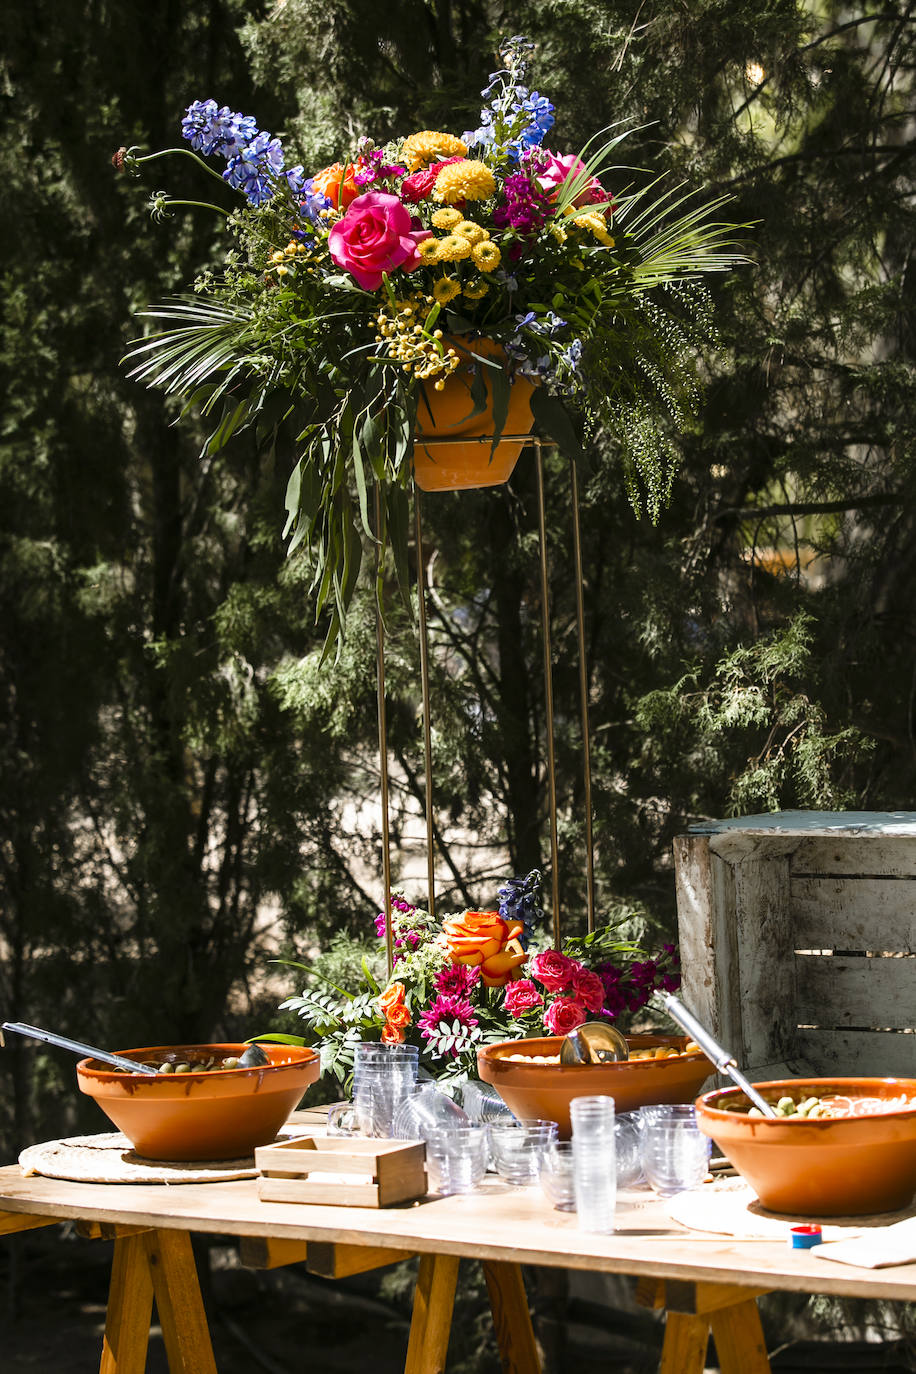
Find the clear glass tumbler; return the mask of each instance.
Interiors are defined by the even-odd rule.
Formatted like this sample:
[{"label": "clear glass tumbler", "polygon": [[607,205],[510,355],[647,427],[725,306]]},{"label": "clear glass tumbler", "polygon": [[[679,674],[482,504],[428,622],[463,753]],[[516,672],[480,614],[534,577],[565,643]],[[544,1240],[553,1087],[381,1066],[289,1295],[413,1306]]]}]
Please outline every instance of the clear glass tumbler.
[{"label": "clear glass tumbler", "polygon": [[537,1181],[538,1173],[538,1157],[545,1144],[558,1138],[558,1127],[556,1122],[532,1119],[490,1122],[487,1126],[492,1160],[496,1171],[503,1180],[516,1186],[526,1186]]}]

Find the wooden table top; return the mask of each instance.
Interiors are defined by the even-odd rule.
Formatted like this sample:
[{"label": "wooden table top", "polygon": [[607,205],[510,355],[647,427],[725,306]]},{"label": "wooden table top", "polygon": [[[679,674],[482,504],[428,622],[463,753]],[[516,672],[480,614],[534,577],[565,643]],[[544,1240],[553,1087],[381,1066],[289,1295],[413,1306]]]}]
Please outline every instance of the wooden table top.
[{"label": "wooden table top", "polygon": [[916,1301],[916,1263],[875,1270],[830,1263],[804,1250],[792,1250],[785,1241],[737,1239],[690,1231],[670,1219],[662,1204],[644,1192],[622,1194],[618,1208],[618,1230],[610,1237],[579,1231],[575,1215],[554,1210],[536,1187],[513,1188],[490,1176],[472,1195],[445,1197],[430,1196],[412,1204],[383,1209],[261,1202],[255,1179],[201,1184],[102,1184],[59,1181],[39,1176],[23,1177],[17,1165],[0,1168],[0,1211],[213,1234],[371,1246],[427,1253],[759,1288]]}]

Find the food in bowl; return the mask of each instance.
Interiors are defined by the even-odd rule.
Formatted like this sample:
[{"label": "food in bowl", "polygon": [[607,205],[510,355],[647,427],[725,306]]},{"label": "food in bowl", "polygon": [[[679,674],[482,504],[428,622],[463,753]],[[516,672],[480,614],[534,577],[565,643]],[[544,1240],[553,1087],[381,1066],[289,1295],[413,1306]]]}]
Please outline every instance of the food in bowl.
[{"label": "food in bowl", "polygon": [[[126,1058],[158,1067],[156,1076],[117,1070],[87,1058],[76,1065],[79,1090],[91,1096],[142,1157],[169,1161],[222,1160],[248,1157],[257,1146],[270,1143],[320,1072],[320,1057],[309,1047],[263,1044],[269,1063],[248,1068],[212,1064],[213,1060],[240,1059],[247,1047],[243,1043],[161,1046],[119,1052]],[[174,1066],[171,1072],[161,1071],[166,1062]],[[188,1066],[179,1073],[175,1065]]]},{"label": "food in bowl", "polygon": [[[879,1214],[907,1207],[916,1192],[916,1079],[875,1078],[810,1078],[757,1083],[756,1090],[778,1111],[781,1102],[785,1110],[774,1118],[752,1113],[750,1102],[739,1088],[727,1088],[704,1094],[696,1102],[698,1126],[713,1140],[757,1194],[761,1205],[772,1211],[809,1218]],[[830,1110],[820,1113],[788,1111],[788,1104],[807,1104],[813,1099]]]},{"label": "food in bowl", "polygon": [[[560,1064],[559,1054],[563,1036],[545,1037],[500,1042],[477,1050],[479,1078],[495,1087],[515,1117],[556,1120],[561,1138],[568,1138],[571,1133],[569,1106],[574,1097],[605,1094],[614,1097],[617,1112],[631,1111],[645,1104],[691,1102],[715,1067],[699,1049],[689,1050],[687,1036],[636,1035],[627,1037],[629,1059],[602,1063]],[[664,1057],[636,1057],[642,1052],[664,1051]]]}]

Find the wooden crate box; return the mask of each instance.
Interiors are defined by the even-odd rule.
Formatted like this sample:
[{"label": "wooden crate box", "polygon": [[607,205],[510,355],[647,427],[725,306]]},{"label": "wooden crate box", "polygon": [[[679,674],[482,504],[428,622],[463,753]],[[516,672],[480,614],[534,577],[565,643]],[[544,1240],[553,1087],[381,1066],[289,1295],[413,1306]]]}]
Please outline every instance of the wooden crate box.
[{"label": "wooden crate box", "polygon": [[422,1197],[427,1191],[424,1143],[349,1137],[331,1137],[316,1133],[257,1148],[255,1152],[255,1162],[260,1172],[258,1190],[261,1201],[317,1203],[329,1205],[385,1207]]},{"label": "wooden crate box", "polygon": [[756,1078],[777,1077],[783,1067],[791,1074],[916,1075],[916,812],[875,813],[792,811],[695,825],[674,844],[683,1001]]}]

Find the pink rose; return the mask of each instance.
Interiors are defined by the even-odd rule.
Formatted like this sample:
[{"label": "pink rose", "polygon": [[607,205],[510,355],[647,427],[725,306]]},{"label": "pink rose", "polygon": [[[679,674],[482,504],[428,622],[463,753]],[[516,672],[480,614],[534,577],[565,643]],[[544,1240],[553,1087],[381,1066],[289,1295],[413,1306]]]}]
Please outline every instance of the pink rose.
[{"label": "pink rose", "polygon": [[[542,189],[550,194],[551,201],[555,201],[564,182],[569,178],[579,177],[587,171],[585,165],[579,157],[574,154],[560,156],[546,152],[547,164],[541,167],[536,178]],[[577,207],[593,203],[606,202],[611,199],[596,178],[592,177],[585,180],[571,203]]]},{"label": "pink rose", "polygon": [[430,231],[416,227],[407,209],[396,196],[383,192],[371,191],[354,198],[343,217],[334,224],[328,236],[329,251],[333,261],[351,274],[363,290],[376,291],[382,284],[382,274],[401,268],[409,272],[418,267],[417,243],[430,236]]},{"label": "pink rose", "polygon": [[597,974],[580,966],[574,973],[572,984],[572,991],[589,1012],[595,1014],[600,1013],[603,1009],[605,997],[605,990],[601,979]]},{"label": "pink rose", "polygon": [[526,1012],[543,1004],[543,997],[530,979],[521,978],[507,984],[504,1000],[504,1007],[509,1014],[515,1017],[521,1016]]},{"label": "pink rose", "polygon": [[573,960],[555,950],[549,950],[535,956],[530,966],[531,973],[549,992],[559,992],[570,984],[575,969],[580,966]]},{"label": "pink rose", "polygon": [[551,1034],[565,1036],[578,1026],[584,1023],[587,1018],[585,1009],[576,999],[560,997],[555,1000],[544,1015],[544,1025]]}]

